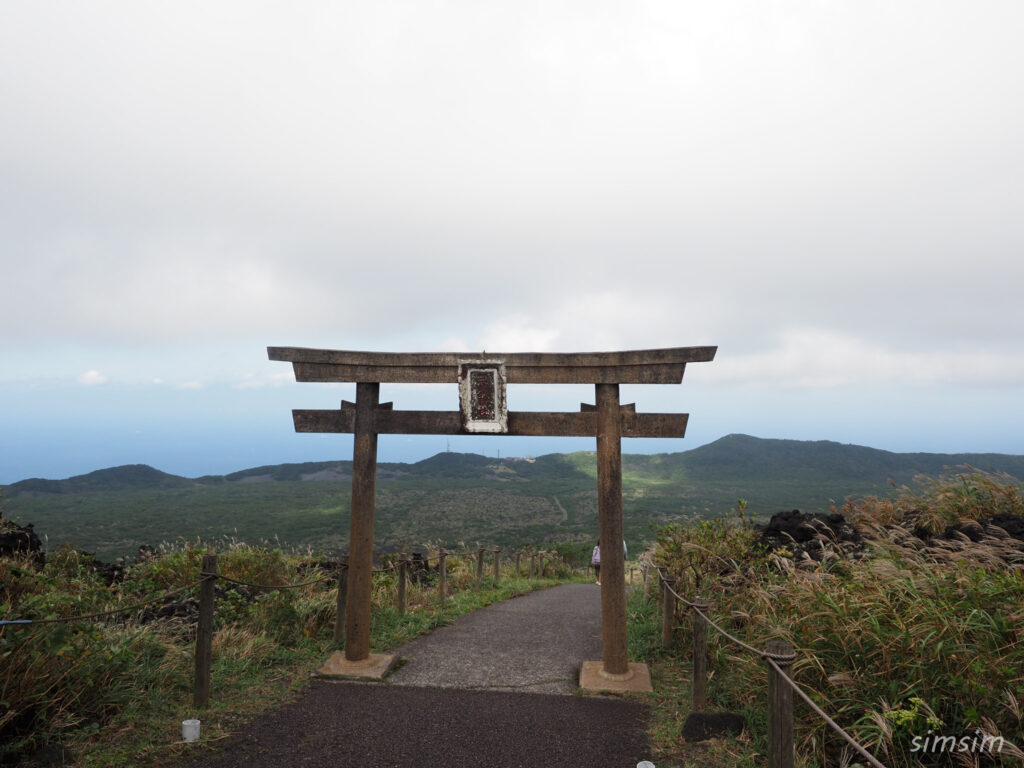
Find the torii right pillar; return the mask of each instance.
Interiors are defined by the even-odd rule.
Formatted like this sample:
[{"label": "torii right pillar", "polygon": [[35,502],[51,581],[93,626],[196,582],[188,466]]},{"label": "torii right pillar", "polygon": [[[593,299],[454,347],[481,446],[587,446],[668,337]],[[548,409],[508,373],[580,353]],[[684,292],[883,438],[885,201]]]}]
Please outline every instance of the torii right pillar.
[{"label": "torii right pillar", "polygon": [[597,431],[597,449],[599,540],[601,562],[602,661],[583,661],[580,674],[580,689],[592,691],[652,691],[650,673],[646,664],[628,661],[627,646],[622,490],[621,431],[621,412],[618,383],[597,383],[595,395],[598,420]]}]

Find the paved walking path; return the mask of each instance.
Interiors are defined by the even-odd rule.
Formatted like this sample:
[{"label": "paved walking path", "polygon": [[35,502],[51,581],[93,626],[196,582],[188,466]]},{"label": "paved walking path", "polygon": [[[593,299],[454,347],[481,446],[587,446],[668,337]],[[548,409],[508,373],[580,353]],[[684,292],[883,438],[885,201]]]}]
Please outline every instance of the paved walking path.
[{"label": "paved walking path", "polygon": [[223,740],[188,765],[192,768],[265,768],[285,766],[319,767],[408,768],[438,765],[466,768],[631,768],[650,755],[646,736],[647,706],[619,697],[574,695],[580,661],[600,658],[600,592],[596,585],[563,585],[497,604],[460,618],[455,623],[393,650],[407,661],[383,683],[313,681],[297,701],[254,720],[243,731]]},{"label": "paved walking path", "polygon": [[465,689],[516,690],[540,693],[572,694],[577,691],[580,662],[601,659],[600,588],[592,584],[566,584],[496,604],[459,618],[456,622],[392,650],[407,662],[387,679],[391,684],[458,688]]}]

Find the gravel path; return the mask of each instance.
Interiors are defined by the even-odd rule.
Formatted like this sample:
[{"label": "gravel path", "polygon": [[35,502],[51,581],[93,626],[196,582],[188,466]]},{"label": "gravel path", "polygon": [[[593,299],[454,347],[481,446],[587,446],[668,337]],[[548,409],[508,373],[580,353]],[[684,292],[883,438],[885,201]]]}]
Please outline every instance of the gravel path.
[{"label": "gravel path", "polygon": [[354,766],[371,768],[421,768],[431,765],[490,768],[631,768],[650,755],[645,731],[648,711],[644,704],[616,697],[574,695],[579,662],[600,657],[599,588],[589,585],[564,585],[498,604],[461,618],[452,625],[395,649],[407,662],[382,684],[314,680],[297,701],[256,719],[241,732],[213,745],[187,764],[190,768],[242,768]]}]

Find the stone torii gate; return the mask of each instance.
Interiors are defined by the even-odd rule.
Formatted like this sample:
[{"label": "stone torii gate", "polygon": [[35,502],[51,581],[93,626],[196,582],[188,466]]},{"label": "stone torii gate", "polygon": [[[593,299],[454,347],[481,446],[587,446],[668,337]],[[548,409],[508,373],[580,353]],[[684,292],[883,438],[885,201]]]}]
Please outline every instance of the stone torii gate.
[{"label": "stone torii gate", "polygon": [[[712,361],[718,347],[688,347],[596,353],[385,353],[268,346],[269,360],[291,362],[298,382],[355,382],[356,403],[343,401],[339,410],[292,410],[296,432],[354,433],[348,593],[346,605],[346,644],[344,656],[332,661],[332,673],[343,676],[383,678],[394,662],[393,656],[369,653],[374,530],[377,434],[432,434],[441,435],[500,434],[530,436],[595,436],[597,440],[599,537],[602,555],[602,661],[583,662],[580,684],[584,689],[651,689],[646,665],[629,663],[627,656],[621,466],[621,437],[684,437],[689,414],[637,413],[634,405],[619,405],[619,384],[681,384],[686,363]],[[586,383],[595,385],[595,405],[581,404],[580,412],[508,412],[505,386],[522,383]],[[398,411],[378,400],[380,383],[458,383],[460,398],[459,411]]]}]

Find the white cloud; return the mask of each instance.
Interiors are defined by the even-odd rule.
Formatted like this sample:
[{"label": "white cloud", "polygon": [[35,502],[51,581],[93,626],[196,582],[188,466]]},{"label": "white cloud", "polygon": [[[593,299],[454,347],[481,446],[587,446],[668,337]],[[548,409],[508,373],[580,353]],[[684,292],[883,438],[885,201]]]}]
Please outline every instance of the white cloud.
[{"label": "white cloud", "polygon": [[203,383],[194,380],[181,383],[177,385],[177,389],[182,390],[199,390],[203,389]]},{"label": "white cloud", "polygon": [[445,352],[468,352],[472,351],[464,338],[456,336],[451,336],[442,340],[434,351]]},{"label": "white cloud", "polygon": [[295,382],[294,372],[289,367],[289,371],[265,375],[252,373],[248,374],[240,381],[233,384],[232,388],[237,390],[260,389],[267,387],[278,387]]},{"label": "white cloud", "polygon": [[89,386],[101,385],[107,383],[108,379],[97,370],[90,370],[83,373],[78,376],[78,381],[83,384]]},{"label": "white cloud", "polygon": [[[469,342],[593,348],[646,342],[651,337],[723,337],[721,323],[782,328],[870,294],[902,320],[904,334],[971,334],[997,312],[1008,335],[1022,335],[1013,290],[1024,233],[1015,209],[1024,169],[1019,100],[1006,99],[1023,64],[1015,32],[1023,21],[1021,8],[992,2],[967,15],[955,4],[906,1],[879,23],[876,9],[789,1],[776,5],[500,3],[482,9],[353,4],[292,15],[225,4],[217,13],[188,1],[165,9],[116,2],[100,12],[67,7],[62,27],[29,5],[9,14],[0,35],[0,97],[9,106],[0,160],[13,178],[2,206],[17,213],[1,252],[20,254],[0,323],[3,340],[147,341],[324,333],[327,328],[377,340],[429,329],[435,338],[462,337]],[[567,298],[598,295],[609,289],[638,299],[639,314],[602,319],[577,300],[581,321],[555,315]],[[652,303],[676,305],[676,324],[641,323]],[[843,329],[885,324],[863,312]],[[930,301],[945,305],[925,322],[921,309]],[[272,40],[281,57],[255,57]]]},{"label": "white cloud", "polygon": [[709,382],[729,382],[811,389],[832,388],[862,384],[881,384],[915,386],[1024,386],[1024,359],[1007,360],[998,353],[973,350],[958,350],[940,345],[910,353],[877,341],[821,329],[805,328],[788,330],[780,334],[773,345],[760,351],[732,354],[728,348],[720,349],[715,361],[700,372],[702,380]]},{"label": "white cloud", "polygon": [[490,323],[485,327],[480,336],[481,349],[502,352],[530,351],[541,352],[550,351],[553,343],[559,336],[559,331],[555,328],[546,328],[533,326],[529,317],[517,316]]}]

